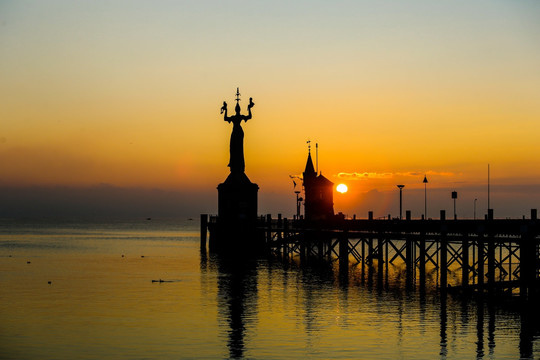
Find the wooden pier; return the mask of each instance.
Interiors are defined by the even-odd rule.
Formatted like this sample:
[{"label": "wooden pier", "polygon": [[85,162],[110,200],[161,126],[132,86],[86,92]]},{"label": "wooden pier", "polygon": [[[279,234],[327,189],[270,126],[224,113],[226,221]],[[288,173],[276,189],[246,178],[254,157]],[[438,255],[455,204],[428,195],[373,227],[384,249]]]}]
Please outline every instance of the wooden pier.
[{"label": "wooden pier", "polygon": [[[522,297],[531,298],[538,292],[540,256],[540,223],[537,217],[537,211],[533,208],[530,219],[494,219],[492,209],[484,220],[448,220],[442,210],[438,220],[412,220],[408,211],[405,220],[391,219],[373,219],[371,211],[367,219],[341,219],[308,222],[302,219],[289,220],[280,216],[275,220],[269,215],[257,219],[258,234],[264,237],[267,249],[286,257],[298,256],[301,260],[313,257],[339,262],[340,268],[348,268],[350,262],[376,269],[379,277],[388,272],[389,264],[401,264],[405,266],[408,284],[417,283],[421,287],[425,286],[427,269],[435,269],[437,274],[436,282],[443,292],[451,288],[467,291],[497,291],[503,289],[507,292],[519,291]],[[201,246],[205,246],[206,228],[210,231],[210,243],[216,218],[203,215],[201,219]],[[453,282],[448,280],[449,273],[453,275]]]}]

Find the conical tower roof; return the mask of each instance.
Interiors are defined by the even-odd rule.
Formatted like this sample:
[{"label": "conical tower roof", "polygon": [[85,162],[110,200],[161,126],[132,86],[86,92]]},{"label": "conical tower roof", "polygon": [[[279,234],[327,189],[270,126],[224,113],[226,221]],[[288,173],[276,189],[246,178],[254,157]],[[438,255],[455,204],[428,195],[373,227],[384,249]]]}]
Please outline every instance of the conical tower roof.
[{"label": "conical tower roof", "polygon": [[316,175],[312,159],[310,152],[309,151],[307,161],[304,173],[304,175]]}]

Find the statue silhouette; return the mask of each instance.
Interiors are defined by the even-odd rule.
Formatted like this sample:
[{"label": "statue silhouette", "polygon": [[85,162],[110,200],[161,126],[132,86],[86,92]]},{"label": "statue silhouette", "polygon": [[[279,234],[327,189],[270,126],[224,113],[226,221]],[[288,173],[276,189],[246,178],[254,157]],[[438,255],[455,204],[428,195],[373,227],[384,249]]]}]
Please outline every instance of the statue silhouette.
[{"label": "statue silhouette", "polygon": [[233,128],[230,141],[230,158],[228,166],[230,167],[231,173],[244,173],[245,169],[245,165],[243,147],[243,143],[244,133],[241,124],[242,120],[247,121],[252,118],[251,108],[255,105],[254,104],[251,97],[248,106],[248,116],[240,114],[239,96],[240,96],[239,90],[237,87],[237,103],[235,107],[235,115],[229,117],[227,111],[227,104],[224,100],[220,113],[224,113],[224,121],[226,121],[233,124]]},{"label": "statue silhouette", "polygon": [[239,103],[241,97],[237,88],[235,114],[228,117],[227,103],[223,102],[221,109],[225,121],[233,124],[232,132],[230,138],[230,157],[228,165],[231,170],[225,181],[218,185],[218,220],[219,224],[216,229],[218,234],[210,244],[210,248],[218,252],[226,253],[257,252],[264,244],[264,238],[257,239],[255,226],[257,219],[257,193],[259,188],[257,184],[251,182],[245,172],[244,147],[244,132],[241,125],[242,121],[247,121],[252,118],[251,109],[254,105],[252,97],[249,99],[248,110],[248,115],[242,115]]}]

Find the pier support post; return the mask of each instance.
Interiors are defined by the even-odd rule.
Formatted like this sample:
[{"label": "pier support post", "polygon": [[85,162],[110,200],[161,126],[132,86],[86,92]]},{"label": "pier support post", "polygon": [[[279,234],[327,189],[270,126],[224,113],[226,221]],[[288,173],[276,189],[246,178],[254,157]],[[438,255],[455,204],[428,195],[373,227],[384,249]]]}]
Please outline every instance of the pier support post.
[{"label": "pier support post", "polygon": [[306,256],[307,252],[306,249],[305,238],[303,242],[302,240],[299,245],[300,259],[301,263],[304,263],[306,260]]},{"label": "pier support post", "polygon": [[425,289],[426,275],[426,237],[425,230],[423,230],[420,235],[419,245],[420,251],[419,249],[420,256],[419,260],[420,264],[420,270],[419,268],[420,274],[419,273],[420,278],[420,285],[421,289]]},{"label": "pier support post", "polygon": [[348,238],[348,232],[349,231],[345,230],[343,232],[339,234],[339,265],[340,269],[344,269],[349,266],[348,265],[349,250],[348,243],[349,239]]},{"label": "pier support post", "polygon": [[365,239],[361,239],[361,259],[362,257],[361,263],[362,271],[363,271],[365,264]]},{"label": "pier support post", "polygon": [[378,265],[378,279],[381,284],[383,279],[384,260],[383,256],[384,244],[385,240],[381,233],[379,234],[378,243],[378,249],[377,253]]},{"label": "pier support post", "polygon": [[469,283],[469,247],[468,234],[464,234],[463,236],[462,243],[462,286],[465,290],[468,287]]},{"label": "pier support post", "polygon": [[488,237],[487,239],[488,243],[487,258],[488,262],[487,277],[488,283],[488,287],[492,290],[495,284],[495,251],[496,245],[493,237],[489,236]]},{"label": "pier support post", "polygon": [[266,226],[267,230],[266,235],[266,239],[267,245],[270,245],[272,237],[272,221],[271,214],[267,214],[266,217]]},{"label": "pier support post", "polygon": [[349,240],[348,235],[348,231],[345,229],[343,233],[339,235],[339,257],[338,280],[341,287],[346,288],[348,284],[349,280],[349,248],[348,244]]},{"label": "pier support post", "polygon": [[444,223],[445,219],[445,210],[441,210],[440,213],[441,226],[440,233],[440,285],[442,291],[446,291],[447,285],[448,266],[447,257],[447,239],[446,235],[447,229],[447,225]]},{"label": "pier support post", "polygon": [[[405,247],[406,269],[406,284],[409,288],[412,284],[414,276],[414,265],[413,246],[414,244],[412,239],[406,236],[405,241]],[[407,211],[407,215],[411,215],[409,211]],[[411,219],[407,218],[405,219],[409,220]]]},{"label": "pier support post", "polygon": [[530,226],[524,226],[519,244],[520,248],[520,294],[522,298],[530,300],[535,294],[535,285],[537,270],[537,252],[534,232],[536,231],[534,224],[537,220],[532,220]]},{"label": "pier support post", "polygon": [[282,214],[279,213],[278,216],[277,222],[277,226],[278,240],[281,240],[282,238]]},{"label": "pier support post", "polygon": [[284,218],[283,221],[283,236],[284,240],[288,242],[289,236],[289,222],[287,218]]},{"label": "pier support post", "polygon": [[488,282],[488,286],[490,290],[494,288],[495,282],[495,250],[496,248],[495,239],[492,233],[493,210],[494,209],[488,209],[488,220],[487,231],[488,235],[487,239],[488,247],[487,253],[488,267],[487,274]]},{"label": "pier support post", "polygon": [[371,267],[373,264],[373,256],[374,258],[373,249],[373,237],[370,237],[368,240],[368,250],[367,261],[368,267]]},{"label": "pier support post", "polygon": [[484,254],[484,235],[483,233],[479,233],[478,237],[477,246],[477,250],[478,262],[477,260],[478,267],[477,271],[478,275],[478,282],[477,280],[479,291],[483,291],[485,279],[484,268],[485,264],[484,259],[485,259]]},{"label": "pier support post", "polygon": [[206,248],[207,233],[208,221],[208,214],[201,214],[200,217],[200,244],[201,250]]}]

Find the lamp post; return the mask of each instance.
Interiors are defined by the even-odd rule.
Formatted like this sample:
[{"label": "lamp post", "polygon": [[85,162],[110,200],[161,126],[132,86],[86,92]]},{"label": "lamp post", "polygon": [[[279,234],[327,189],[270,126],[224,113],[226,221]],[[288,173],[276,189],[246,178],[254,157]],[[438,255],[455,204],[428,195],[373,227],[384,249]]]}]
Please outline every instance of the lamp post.
[{"label": "lamp post", "polygon": [[404,185],[397,185],[398,189],[399,187],[400,195],[400,214],[399,219],[402,220],[402,189],[406,186]]},{"label": "lamp post", "polygon": [[303,200],[300,196],[299,198],[300,191],[296,190],[298,191],[295,191],[296,197],[296,213],[297,219],[300,219],[300,215],[301,201],[303,201]]},{"label": "lamp post", "polygon": [[474,202],[474,208],[473,219],[476,220],[476,204],[477,200],[475,197]]},{"label": "lamp post", "polygon": [[454,201],[454,220],[458,219],[457,218],[456,209],[456,205],[457,193],[458,192],[454,191],[452,193],[452,198]]},{"label": "lamp post", "polygon": [[490,164],[488,164],[488,179],[487,193],[488,197],[487,201],[488,213],[489,215],[490,203]]},{"label": "lamp post", "polygon": [[425,206],[424,215],[424,219],[427,220],[427,185],[428,181],[426,176],[425,174],[423,181],[425,188]]}]

